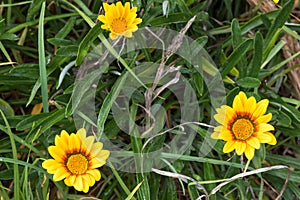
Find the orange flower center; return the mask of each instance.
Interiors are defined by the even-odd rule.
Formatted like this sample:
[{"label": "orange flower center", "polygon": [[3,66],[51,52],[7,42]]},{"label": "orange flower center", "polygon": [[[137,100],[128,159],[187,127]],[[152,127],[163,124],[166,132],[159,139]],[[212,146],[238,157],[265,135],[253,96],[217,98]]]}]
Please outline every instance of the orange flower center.
[{"label": "orange flower center", "polygon": [[236,139],[241,140],[246,140],[250,137],[251,137],[255,130],[255,128],[252,121],[250,119],[244,118],[239,118],[235,120],[231,126],[231,130],[235,136]]},{"label": "orange flower center", "polygon": [[67,169],[73,174],[82,174],[86,172],[88,167],[88,162],[89,164],[87,157],[83,155],[80,153],[75,153],[77,154],[72,154],[67,158],[66,165]]},{"label": "orange flower center", "polygon": [[127,23],[126,19],[122,18],[116,18],[114,19],[113,19],[110,27],[113,32],[118,33],[122,33],[126,31],[127,29]]}]

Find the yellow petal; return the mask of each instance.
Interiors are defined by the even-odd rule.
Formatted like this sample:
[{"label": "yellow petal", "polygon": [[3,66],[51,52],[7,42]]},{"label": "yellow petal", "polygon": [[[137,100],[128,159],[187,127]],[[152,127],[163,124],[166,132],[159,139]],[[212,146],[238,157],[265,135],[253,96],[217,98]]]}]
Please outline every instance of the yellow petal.
[{"label": "yellow petal", "polygon": [[83,183],[82,176],[78,175],[80,176],[77,176],[73,186],[74,186],[74,188],[78,191],[82,191],[83,189]]},{"label": "yellow petal", "polygon": [[235,148],[235,141],[227,141],[224,146],[223,148],[223,152],[226,153],[228,153],[234,150]]},{"label": "yellow petal", "polygon": [[265,133],[268,134],[271,138],[271,139],[268,143],[268,144],[273,145],[274,145],[278,142],[277,141],[275,137],[272,133],[268,132]]},{"label": "yellow petal", "polygon": [[79,152],[81,147],[81,141],[78,135],[75,135],[73,132],[70,136],[69,141],[69,147],[71,151],[75,152]]},{"label": "yellow petal", "polygon": [[211,138],[214,139],[220,139],[220,132],[214,132],[211,134]]},{"label": "yellow petal", "polygon": [[57,135],[56,134],[55,140],[55,144],[58,149],[60,149],[60,151],[65,152],[69,150],[68,145],[68,141],[66,141],[61,137],[60,137]]},{"label": "yellow petal", "polygon": [[[131,31],[127,31],[122,34],[123,35],[128,38],[131,38],[132,36],[132,32]],[[134,29],[134,31],[135,31],[135,30]]]},{"label": "yellow petal", "polygon": [[66,177],[64,181],[67,186],[69,186],[69,187],[74,185],[76,179],[76,175],[71,175],[67,177]]},{"label": "yellow petal", "polygon": [[54,174],[53,179],[55,181],[59,181],[70,175],[70,174],[65,168],[61,167],[59,169],[58,167]]},{"label": "yellow petal", "polygon": [[101,151],[103,147],[103,143],[99,142],[97,142],[93,144],[91,151],[91,153],[94,157],[97,156],[98,152],[99,154],[100,152]]},{"label": "yellow petal", "polygon": [[261,132],[267,132],[275,129],[274,128],[272,125],[265,123],[260,123],[258,127],[258,131]]},{"label": "yellow petal", "polygon": [[225,125],[225,117],[227,117],[223,114],[218,114],[220,113],[214,115],[214,119],[220,124]]},{"label": "yellow petal", "polygon": [[137,18],[133,21],[134,22],[132,23],[136,25],[141,23],[142,21],[142,19],[141,18]]},{"label": "yellow petal", "polygon": [[236,115],[234,110],[232,110],[234,109],[230,107],[226,105],[221,107],[224,109],[226,117],[226,119],[231,120],[232,120],[233,116],[234,118],[235,116]]},{"label": "yellow petal", "polygon": [[116,3],[116,10],[118,14],[118,17],[123,17],[124,12],[123,11],[123,6],[121,2],[120,1]]},{"label": "yellow petal", "polygon": [[105,13],[109,11],[110,5],[109,4],[104,2],[103,5],[103,6]]},{"label": "yellow petal", "polygon": [[255,121],[255,122],[260,123],[268,123],[272,118],[272,113],[267,113],[269,114],[258,117]]},{"label": "yellow petal", "polygon": [[110,38],[113,40],[114,40],[119,36],[116,34],[111,32],[110,34]]},{"label": "yellow petal", "polygon": [[246,143],[244,142],[236,141],[235,144],[235,148],[237,155],[240,155],[245,151],[246,147]]},{"label": "yellow petal", "polygon": [[[102,22],[103,23],[107,23],[106,17],[103,15],[99,15],[98,18],[98,20]],[[102,26],[101,27],[102,29]]]},{"label": "yellow petal", "polygon": [[246,110],[245,111],[252,114],[255,110],[256,108],[256,100],[253,96],[248,99],[247,100],[245,106]]},{"label": "yellow petal", "polygon": [[42,164],[42,167],[47,170],[48,173],[53,174],[54,174],[57,169],[58,168],[63,167],[65,166],[61,163],[60,163],[53,159],[47,159],[49,160],[45,160]]},{"label": "yellow petal", "polygon": [[267,99],[264,99],[262,100],[257,103],[257,107],[253,114],[253,117],[257,118],[265,114],[266,111],[268,106],[269,102]]},{"label": "yellow petal", "polygon": [[100,171],[97,169],[93,169],[86,172],[86,173],[90,174],[96,181],[99,181],[101,177]]},{"label": "yellow petal", "polygon": [[84,181],[85,182],[89,185],[87,186],[93,186],[94,182],[95,183],[94,179],[91,175],[87,174],[83,175],[82,176],[82,177]]},{"label": "yellow petal", "polygon": [[97,168],[103,166],[106,162],[106,161],[108,158],[110,154],[111,153],[107,150],[103,150],[101,151],[92,159],[91,164],[92,162],[91,168]]},{"label": "yellow petal", "polygon": [[229,141],[234,139],[234,137],[232,133],[231,132],[231,131],[225,129],[225,130],[222,131],[220,135],[220,139],[224,140],[225,141]]},{"label": "yellow petal", "polygon": [[130,12],[130,3],[128,2],[126,2],[124,6],[125,8],[124,7],[124,12],[123,16],[127,16]]},{"label": "yellow petal", "polygon": [[272,139],[270,135],[266,133],[263,133],[259,132],[256,137],[257,137],[260,143],[267,143],[271,141]]},{"label": "yellow petal", "polygon": [[245,151],[245,155],[248,160],[252,160],[252,159],[254,156],[254,151],[255,151],[253,147],[249,145],[247,145]]},{"label": "yellow petal", "polygon": [[234,99],[233,104],[233,109],[238,112],[244,112],[245,110],[245,105],[247,98],[245,93],[241,91]]},{"label": "yellow petal", "polygon": [[83,179],[83,190],[81,190],[85,193],[87,193],[89,191],[89,187],[87,182]]},{"label": "yellow petal", "polygon": [[259,139],[255,137],[250,137],[252,138],[247,139],[246,143],[247,141],[247,145],[248,144],[253,147],[253,148],[258,149],[260,148],[260,144]]},{"label": "yellow petal", "polygon": [[83,128],[82,128],[78,130],[77,133],[78,134],[80,139],[81,139],[82,145],[82,149],[85,149],[87,154],[89,153],[93,145],[95,138],[92,136],[86,137],[86,130]]},{"label": "yellow petal", "polygon": [[66,157],[65,152],[63,151],[59,148],[55,146],[49,146],[48,149],[49,154],[54,158],[57,162],[62,163],[64,162],[64,158]]}]

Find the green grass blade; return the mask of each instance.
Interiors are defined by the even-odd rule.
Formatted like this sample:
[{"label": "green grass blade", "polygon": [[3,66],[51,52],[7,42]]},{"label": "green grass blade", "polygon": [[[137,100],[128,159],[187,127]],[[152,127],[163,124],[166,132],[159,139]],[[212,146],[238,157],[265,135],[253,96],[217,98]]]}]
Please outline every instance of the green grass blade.
[{"label": "green grass blade", "polygon": [[125,200],[130,200],[135,198],[133,197],[137,190],[139,189],[143,182],[140,182],[133,190],[128,196]]},{"label": "green grass blade", "polygon": [[[130,191],[122,179],[119,174],[115,169],[111,163],[109,163],[109,165],[113,173],[121,187],[125,193],[129,196],[131,195]],[[135,198],[133,197],[130,199],[135,200]]]},{"label": "green grass blade", "polygon": [[[147,178],[147,174],[145,173],[144,172],[145,162],[147,162],[145,158],[143,157],[142,152],[142,146],[143,146],[139,131],[136,126],[134,127],[130,134],[132,136],[130,137],[131,141],[132,147],[134,154],[135,165],[136,169],[140,169],[137,172],[136,179],[139,183],[143,182],[143,183],[138,191],[137,190],[138,199],[141,199],[150,200],[150,190]],[[138,106],[134,104],[131,107],[130,111],[129,116],[133,121],[134,122],[136,117],[137,111]],[[131,127],[131,124],[128,125]],[[137,173],[140,172],[142,173]]]},{"label": "green grass blade", "polygon": [[45,54],[44,39],[44,24],[45,6],[45,2],[43,2],[40,14],[39,22],[38,37],[38,42],[39,62],[39,67],[41,83],[42,100],[43,106],[43,111],[45,112],[49,112],[48,97],[47,75],[46,68]]},{"label": "green grass blade", "polygon": [[[13,163],[11,164],[20,165],[26,167],[28,167],[37,171],[41,173],[42,174],[46,174],[47,177],[50,178],[52,177],[44,170],[42,168],[30,163],[25,162],[20,160],[9,158],[4,157],[0,157],[0,162]],[[53,182],[57,188],[58,188],[61,193],[63,197],[63,199],[67,199],[66,196],[66,194],[62,188],[57,182]],[[20,191],[16,192],[19,193],[19,192]],[[16,197],[15,199],[17,200]]]},{"label": "green grass blade", "polygon": [[26,4],[29,4],[33,2],[31,1],[25,1],[23,2],[14,3],[6,4],[0,4],[0,8],[7,7],[18,6]]},{"label": "green grass blade", "polygon": [[9,62],[13,62],[12,61],[8,53],[3,45],[1,41],[0,42],[0,49],[5,56],[6,58]]},{"label": "green grass blade", "polygon": [[[14,27],[7,31],[9,33],[14,33],[19,31],[25,28],[26,27],[35,25],[39,23],[39,22],[38,18],[37,20],[34,20],[20,24]],[[51,21],[59,19],[71,17],[75,16],[79,16],[78,15],[77,13],[67,13],[65,14],[56,15],[52,16],[46,17],[45,16],[44,21]]]},{"label": "green grass blade", "polygon": [[[6,127],[6,131],[5,131],[9,136],[11,144],[12,152],[13,156],[13,160],[18,160],[17,150],[14,137],[9,124],[2,110],[0,110],[1,115],[3,120],[4,120]],[[18,166],[15,162],[13,166],[14,172],[14,199],[19,200],[20,198],[20,182],[19,177],[20,179]]]},{"label": "green grass blade", "polygon": [[76,61],[76,66],[78,66],[83,62],[85,58],[88,53],[89,48],[94,41],[97,37],[102,31],[102,29],[100,27],[101,24],[99,23],[97,23],[87,34],[84,38],[79,45]]}]

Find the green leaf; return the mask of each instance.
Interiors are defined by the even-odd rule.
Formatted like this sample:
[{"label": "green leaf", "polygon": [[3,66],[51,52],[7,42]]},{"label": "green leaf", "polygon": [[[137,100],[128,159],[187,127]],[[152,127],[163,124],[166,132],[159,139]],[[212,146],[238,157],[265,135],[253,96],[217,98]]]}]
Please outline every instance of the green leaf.
[{"label": "green leaf", "polygon": [[55,35],[55,38],[60,39],[62,39],[66,37],[71,31],[74,27],[76,21],[76,17],[70,17],[70,18],[66,23],[64,27]]},{"label": "green leaf", "polygon": [[0,40],[17,40],[20,38],[18,36],[12,33],[5,33],[1,34],[0,32]]},{"label": "green leaf", "polygon": [[91,45],[98,36],[102,31],[101,27],[100,29],[101,23],[97,23],[87,34],[84,38],[79,45],[78,51],[77,54],[76,62],[76,66],[79,66],[83,61],[88,53],[89,49]]},{"label": "green leaf", "polygon": [[258,75],[260,71],[262,63],[263,53],[263,48],[264,42],[262,34],[259,32],[255,34],[254,41],[254,54],[249,68],[248,71],[249,76],[254,77],[258,77]]},{"label": "green leaf", "polygon": [[240,87],[249,88],[255,88],[260,86],[261,85],[261,81],[259,79],[251,77],[246,77],[244,78],[239,79],[236,81],[237,85],[239,85]]},{"label": "green leaf", "polygon": [[53,126],[55,124],[65,118],[65,109],[57,109],[59,110],[55,110],[48,113],[43,113],[35,115],[30,116],[26,118],[17,124],[17,130],[20,130],[31,129],[27,136],[27,141],[32,142],[33,138],[38,138],[40,134],[42,134],[47,130]]},{"label": "green leaf", "polygon": [[284,112],[283,112],[280,110],[278,110],[277,121],[276,125],[279,126],[287,127],[291,127],[292,123],[292,119]]},{"label": "green leaf", "polygon": [[191,14],[187,13],[175,13],[173,14],[169,14],[168,17],[164,16],[160,16],[152,19],[152,20],[149,21],[149,24],[152,26],[161,26],[176,23],[186,22],[192,18],[193,16]]},{"label": "green leaf", "polygon": [[73,41],[59,38],[50,38],[46,40],[52,45],[60,47],[65,46],[70,46],[74,44],[74,43]]},{"label": "green leaf", "polygon": [[107,119],[109,112],[111,109],[114,102],[119,95],[120,92],[122,88],[125,84],[126,78],[127,80],[128,73],[125,74],[119,77],[113,86],[109,94],[105,98],[98,115],[98,120],[97,124],[98,132],[98,137],[100,138],[103,133],[104,129],[105,123]]},{"label": "green leaf", "polygon": [[174,181],[174,179],[169,177],[165,177],[161,187],[159,199],[177,200],[178,199],[177,194],[176,187]]},{"label": "green leaf", "polygon": [[77,56],[78,48],[78,46],[76,45],[70,45],[68,46],[64,46],[58,49],[56,53],[56,56],[70,57],[74,57]]},{"label": "green leaf", "polygon": [[13,109],[7,102],[0,98],[0,109],[4,114],[4,115],[8,117],[13,116],[14,116],[14,111]]},{"label": "green leaf", "polygon": [[[240,28],[239,23],[235,18],[232,22],[231,26],[232,32],[232,41],[234,49],[235,49],[243,42],[242,33],[242,32]],[[240,77],[242,78],[246,76],[247,68],[247,62],[246,57],[243,56],[238,64],[239,74]]]},{"label": "green leaf", "polygon": [[285,3],[282,7],[282,8],[279,12],[268,32],[266,38],[265,44],[268,45],[271,41],[273,37],[280,27],[281,29],[282,27],[288,19],[288,17],[289,17],[294,4],[294,1],[290,0],[289,1]]},{"label": "green leaf", "polygon": [[[94,73],[87,74],[85,77],[79,80],[76,80],[74,89],[73,90],[72,95],[66,109],[66,115],[68,116],[72,114],[78,109],[80,105],[82,105],[86,103],[84,98],[89,96],[90,94],[91,96],[91,90],[92,84],[99,80],[99,77],[108,69],[109,65],[107,64],[103,64],[98,70],[94,70]],[[107,116],[104,115],[100,117],[105,119],[102,119],[105,121]],[[108,113],[111,107],[107,107],[108,111],[107,111]],[[104,109],[105,108],[101,108],[100,113],[102,109]],[[104,124],[103,127],[104,129]]]},{"label": "green leaf", "polygon": [[222,69],[223,69],[221,73],[223,79],[225,77],[244,56],[248,51],[252,45],[253,41],[252,39],[247,39],[236,48],[227,59],[225,63],[223,64]]}]

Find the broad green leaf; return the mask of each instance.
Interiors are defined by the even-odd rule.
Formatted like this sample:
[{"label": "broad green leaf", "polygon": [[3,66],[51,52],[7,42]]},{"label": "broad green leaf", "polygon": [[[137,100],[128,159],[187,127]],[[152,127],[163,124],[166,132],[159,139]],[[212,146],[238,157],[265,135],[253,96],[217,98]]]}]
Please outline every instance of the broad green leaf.
[{"label": "broad green leaf", "polygon": [[67,57],[76,57],[77,55],[78,50],[78,46],[76,45],[70,45],[68,46],[64,46],[58,49],[56,53],[56,56]]},{"label": "broad green leaf", "polygon": [[177,23],[182,22],[186,22],[192,18],[193,16],[191,14],[187,13],[175,13],[173,14],[169,14],[168,17],[164,16],[160,16],[152,19],[149,23],[152,26],[161,26],[169,24]]},{"label": "broad green leaf", "polygon": [[60,47],[65,46],[69,46],[74,45],[74,42],[70,40],[63,39],[57,38],[50,38],[46,40],[52,45]]},{"label": "broad green leaf", "polygon": [[242,43],[235,49],[234,50],[230,55],[224,64],[223,63],[221,74],[223,78],[233,69],[235,65],[239,63],[239,62],[245,55],[248,52],[252,45],[253,41],[252,39],[247,39]]},{"label": "broad green leaf", "polygon": [[[234,49],[235,49],[243,42],[242,33],[241,29],[240,28],[239,22],[235,19],[232,22],[231,26],[232,32],[232,41]],[[238,64],[239,77],[240,76],[242,78],[246,76],[247,68],[247,62],[246,57],[243,56]]]},{"label": "broad green leaf", "polygon": [[14,111],[12,107],[7,102],[1,98],[0,99],[0,110],[3,112],[6,117],[14,116]]},{"label": "broad green leaf", "polygon": [[62,39],[66,37],[71,31],[74,27],[76,21],[76,17],[72,16],[74,17],[70,17],[68,21],[67,21],[65,25],[55,36],[55,38],[60,39]]},{"label": "broad green leaf", "polygon": [[259,32],[255,34],[254,41],[254,54],[250,65],[248,71],[249,76],[252,77],[257,78],[261,68],[263,55],[263,48],[264,42],[262,34]]},{"label": "broad green leaf", "polygon": [[239,85],[240,87],[247,88],[255,88],[260,86],[261,85],[261,81],[259,79],[251,77],[246,77],[244,78],[239,79],[236,81],[237,85]]},{"label": "broad green leaf", "polygon": [[282,28],[282,27],[288,19],[288,17],[289,17],[294,4],[294,1],[290,0],[283,5],[274,21],[271,26],[267,34],[266,38],[265,45],[268,45],[271,41],[275,34],[278,30],[278,29]]}]

